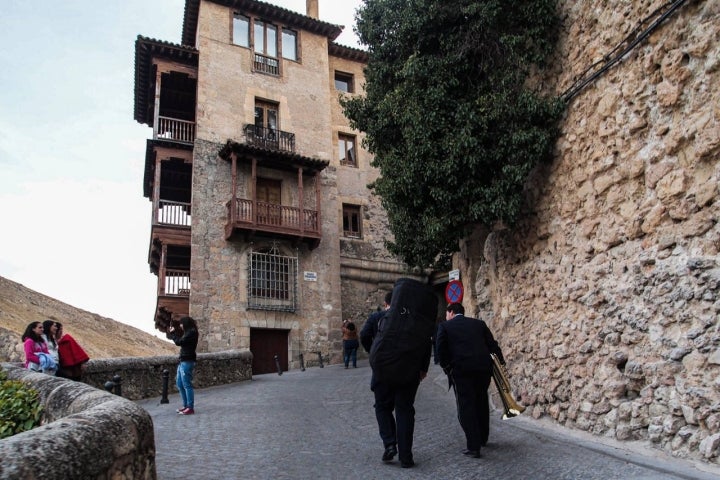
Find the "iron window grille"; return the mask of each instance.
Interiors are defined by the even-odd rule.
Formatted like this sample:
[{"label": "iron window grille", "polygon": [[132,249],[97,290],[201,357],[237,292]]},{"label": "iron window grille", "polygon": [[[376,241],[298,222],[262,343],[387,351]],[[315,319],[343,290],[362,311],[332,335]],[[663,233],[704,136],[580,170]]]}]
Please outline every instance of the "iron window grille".
[{"label": "iron window grille", "polygon": [[297,256],[293,257],[281,255],[276,245],[265,251],[252,251],[248,253],[248,309],[295,312],[297,308],[297,295],[298,287],[297,282],[298,260]]}]

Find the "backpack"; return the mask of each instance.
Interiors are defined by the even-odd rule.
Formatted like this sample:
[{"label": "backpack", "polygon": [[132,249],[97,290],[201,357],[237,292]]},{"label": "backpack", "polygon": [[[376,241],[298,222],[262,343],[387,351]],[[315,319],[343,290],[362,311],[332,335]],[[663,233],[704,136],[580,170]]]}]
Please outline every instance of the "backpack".
[{"label": "backpack", "polygon": [[438,302],[436,295],[427,285],[410,278],[400,278],[394,285],[390,307],[379,321],[377,334],[372,343],[369,359],[376,380],[384,383],[395,384],[407,383],[419,377],[422,360],[431,347],[431,338],[435,330]]}]

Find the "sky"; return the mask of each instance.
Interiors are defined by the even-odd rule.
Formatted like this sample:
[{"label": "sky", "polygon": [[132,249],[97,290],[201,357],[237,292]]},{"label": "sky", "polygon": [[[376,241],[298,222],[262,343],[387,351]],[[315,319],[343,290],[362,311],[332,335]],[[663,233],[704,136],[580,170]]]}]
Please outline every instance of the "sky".
[{"label": "sky", "polygon": [[[0,275],[65,303],[136,327],[164,339],[153,327],[158,277],[151,273],[147,261],[150,234],[151,202],[143,196],[142,186],[146,140],[152,136],[152,128],[134,121],[134,42],[138,35],[180,44],[185,0],[0,0],[0,122]],[[362,0],[319,0],[319,17],[323,21],[346,26],[336,43],[358,47],[353,28],[355,12]],[[306,0],[276,0],[266,2],[305,14]]]}]

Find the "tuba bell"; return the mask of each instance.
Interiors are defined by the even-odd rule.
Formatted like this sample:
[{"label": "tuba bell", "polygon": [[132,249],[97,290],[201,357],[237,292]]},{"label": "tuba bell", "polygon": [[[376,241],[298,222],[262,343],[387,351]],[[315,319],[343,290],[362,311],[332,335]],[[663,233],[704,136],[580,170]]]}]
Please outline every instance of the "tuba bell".
[{"label": "tuba bell", "polygon": [[507,372],[504,366],[500,362],[496,354],[490,354],[493,362],[492,371],[492,376],[500,397],[503,404],[504,413],[502,418],[506,419],[514,417],[522,413],[526,408],[516,402],[512,395],[512,393]]}]

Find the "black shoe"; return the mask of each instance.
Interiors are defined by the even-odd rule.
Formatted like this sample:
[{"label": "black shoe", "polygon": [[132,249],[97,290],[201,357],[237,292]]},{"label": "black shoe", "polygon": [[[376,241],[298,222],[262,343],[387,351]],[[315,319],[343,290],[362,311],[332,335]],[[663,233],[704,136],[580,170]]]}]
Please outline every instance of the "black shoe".
[{"label": "black shoe", "polygon": [[479,448],[478,450],[473,450],[467,449],[462,452],[463,454],[469,457],[475,458],[479,458],[481,457]]},{"label": "black shoe", "polygon": [[385,451],[382,457],[382,461],[384,462],[388,462],[392,461],[395,456],[396,454],[397,456],[397,449],[395,445],[390,445],[385,448]]},{"label": "black shoe", "polygon": [[412,458],[408,460],[401,460],[401,467],[404,468],[411,468],[415,466],[415,463]]}]

